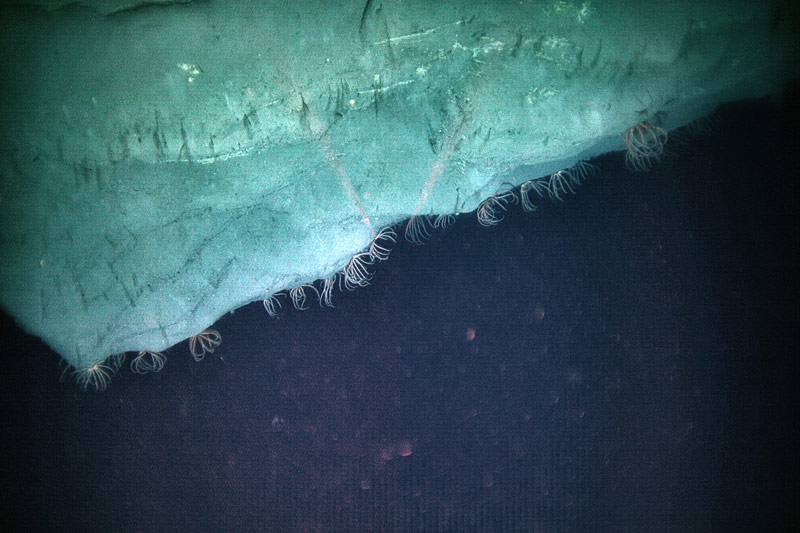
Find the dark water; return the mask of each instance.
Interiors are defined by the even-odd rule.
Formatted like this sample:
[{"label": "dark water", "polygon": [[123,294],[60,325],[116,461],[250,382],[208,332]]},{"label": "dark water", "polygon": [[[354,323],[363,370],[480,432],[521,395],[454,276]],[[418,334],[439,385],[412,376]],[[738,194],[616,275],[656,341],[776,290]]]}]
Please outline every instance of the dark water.
[{"label": "dark water", "polygon": [[215,354],[195,364],[185,344],[169,349],[163,372],[139,377],[125,369],[103,394],[81,392],[71,383],[59,384],[58,357],[37,341],[16,331],[7,317],[2,322],[2,523],[39,529],[350,531],[719,531],[784,529],[798,522],[791,495],[797,484],[798,293],[797,288],[798,216],[797,109],[790,100],[727,105],[713,118],[714,133],[670,144],[670,154],[648,174],[633,174],[624,169],[622,153],[594,160],[603,170],[563,203],[546,203],[532,215],[514,208],[499,227],[484,228],[468,215],[421,247],[401,242],[377,269],[371,287],[334,296],[335,309],[285,310],[270,320],[259,303],[236,311],[215,324],[225,340]]}]

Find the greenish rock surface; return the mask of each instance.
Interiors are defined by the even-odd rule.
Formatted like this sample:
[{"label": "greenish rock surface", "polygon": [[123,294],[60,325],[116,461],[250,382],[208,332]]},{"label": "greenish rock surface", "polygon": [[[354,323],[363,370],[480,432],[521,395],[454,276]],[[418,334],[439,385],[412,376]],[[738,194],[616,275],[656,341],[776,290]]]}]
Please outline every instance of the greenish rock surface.
[{"label": "greenish rock surface", "polygon": [[40,2],[3,8],[0,24],[1,119],[0,304],[23,328],[45,340],[75,368],[85,369],[119,352],[164,349],[202,331],[224,313],[277,292],[331,277],[368,246],[378,230],[416,216],[469,212],[501,188],[552,173],[602,153],[624,149],[624,132],[643,121],[670,130],[705,115],[721,102],[771,94],[796,73],[791,44],[796,35],[790,11],[782,4],[766,2],[502,2],[389,2],[363,1],[321,2]]}]

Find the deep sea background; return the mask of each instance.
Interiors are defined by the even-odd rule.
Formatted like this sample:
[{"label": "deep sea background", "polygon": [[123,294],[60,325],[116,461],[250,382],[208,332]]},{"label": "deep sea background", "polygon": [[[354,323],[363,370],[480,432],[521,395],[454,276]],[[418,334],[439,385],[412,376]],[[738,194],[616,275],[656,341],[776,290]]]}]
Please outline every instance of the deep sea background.
[{"label": "deep sea background", "polygon": [[593,160],[602,170],[562,203],[545,201],[534,214],[514,206],[498,227],[481,227],[470,213],[420,246],[400,241],[364,290],[334,294],[334,308],[284,309],[272,320],[258,301],[221,318],[216,325],[224,343],[201,363],[193,362],[185,342],[167,351],[167,366],[159,374],[133,375],[126,365],[104,393],[81,392],[70,379],[59,384],[59,357],[2,315],[0,398],[0,527],[5,530],[524,531],[764,531],[797,529],[798,366],[800,315],[798,300],[798,92],[796,86],[779,99],[728,104],[703,123],[704,134],[673,134],[667,155],[648,173],[629,173],[619,152]]}]

